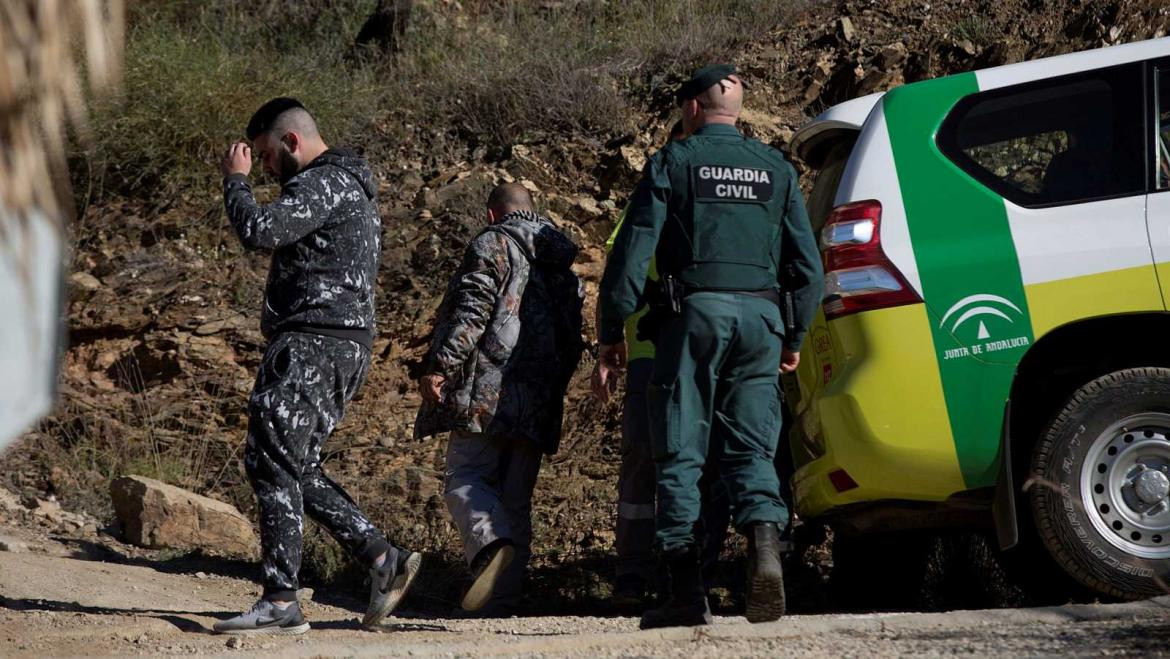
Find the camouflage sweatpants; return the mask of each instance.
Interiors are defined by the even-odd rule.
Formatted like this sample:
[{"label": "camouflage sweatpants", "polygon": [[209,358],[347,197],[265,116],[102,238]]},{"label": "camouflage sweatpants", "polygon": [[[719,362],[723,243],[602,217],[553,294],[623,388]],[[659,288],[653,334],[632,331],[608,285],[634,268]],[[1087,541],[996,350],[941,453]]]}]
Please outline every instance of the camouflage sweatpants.
[{"label": "camouflage sweatpants", "polygon": [[365,347],[347,340],[299,332],[286,332],[273,339],[265,353],[248,406],[249,424],[244,464],[259,503],[262,552],[262,580],[265,600],[294,600],[302,553],[303,513],[321,525],[355,558],[369,567],[390,545],[340,486],[324,475],[319,462],[322,446],[343,415],[345,406],[363,383],[370,363],[370,353]]}]

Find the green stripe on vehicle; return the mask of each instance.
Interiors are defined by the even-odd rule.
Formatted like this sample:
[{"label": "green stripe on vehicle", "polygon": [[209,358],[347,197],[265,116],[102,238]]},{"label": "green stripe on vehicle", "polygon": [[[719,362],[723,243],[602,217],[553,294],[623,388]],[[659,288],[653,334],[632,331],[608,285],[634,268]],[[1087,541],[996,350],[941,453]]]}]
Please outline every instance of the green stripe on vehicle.
[{"label": "green stripe on vehicle", "polygon": [[1018,259],[1003,199],[969,177],[942,154],[936,146],[935,135],[948,112],[960,98],[979,91],[975,74],[964,74],[915,84],[891,91],[883,98],[884,110],[913,250],[930,318],[933,341],[960,468],[968,489],[995,484],[1003,415],[1016,365],[1034,339]]}]

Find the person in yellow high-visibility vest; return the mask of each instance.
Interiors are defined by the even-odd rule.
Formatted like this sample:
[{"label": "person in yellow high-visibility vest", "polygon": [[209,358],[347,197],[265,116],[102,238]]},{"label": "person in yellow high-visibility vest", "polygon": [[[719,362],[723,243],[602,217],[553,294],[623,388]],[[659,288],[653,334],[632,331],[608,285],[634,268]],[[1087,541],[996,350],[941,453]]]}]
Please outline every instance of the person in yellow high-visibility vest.
[{"label": "person in yellow high-visibility vest", "polygon": [[[654,361],[655,347],[652,336],[647,336],[646,327],[639,333],[639,325],[647,313],[649,307],[644,305],[626,320],[626,334],[628,345],[628,367],[623,405],[621,463],[618,485],[619,496],[615,545],[618,557],[613,598],[614,605],[623,608],[645,607],[656,589],[653,577],[657,563],[653,548],[655,533],[655,465],[651,454],[649,421],[646,396]],[[670,140],[683,140],[686,136],[680,120],[671,129]],[[624,211],[604,247],[608,253],[625,217]],[[613,389],[600,386],[594,371],[594,388],[604,400]],[[658,281],[658,274],[652,260],[647,277],[648,281]]]}]

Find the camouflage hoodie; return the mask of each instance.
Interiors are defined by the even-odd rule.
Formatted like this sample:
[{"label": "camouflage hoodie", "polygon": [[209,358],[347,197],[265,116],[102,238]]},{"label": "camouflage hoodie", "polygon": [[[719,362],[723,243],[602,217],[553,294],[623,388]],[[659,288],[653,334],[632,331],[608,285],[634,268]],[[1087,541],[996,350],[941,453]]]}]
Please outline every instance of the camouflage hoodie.
[{"label": "camouflage hoodie", "polygon": [[448,378],[441,405],[422,404],[415,426],[416,438],[456,429],[487,435],[529,439],[547,453],[554,453],[559,442],[563,412],[563,395],[582,352],[581,311],[583,295],[579,280],[570,268],[579,249],[548,220],[532,212],[511,212],[498,223],[485,229],[468,245],[461,266],[452,279],[440,308],[432,345],[427,356],[427,373],[439,373]]},{"label": "camouflage hoodie", "polygon": [[374,332],[374,289],[380,251],[380,220],[375,199],[376,183],[364,158],[346,150],[330,149],[309,163],[283,185],[279,198],[268,206],[257,205],[245,175],[231,175],[224,179],[224,195],[229,221],[246,248],[273,250],[261,322],[262,333],[269,338],[285,330],[325,330],[369,346]]}]

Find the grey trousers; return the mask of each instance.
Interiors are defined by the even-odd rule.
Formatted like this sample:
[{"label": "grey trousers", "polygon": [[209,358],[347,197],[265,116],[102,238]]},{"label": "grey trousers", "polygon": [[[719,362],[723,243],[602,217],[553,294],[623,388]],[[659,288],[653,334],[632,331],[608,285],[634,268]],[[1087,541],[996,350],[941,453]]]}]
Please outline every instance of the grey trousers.
[{"label": "grey trousers", "polygon": [[524,440],[490,439],[480,434],[452,431],[448,446],[444,498],[449,512],[462,538],[466,560],[470,564],[482,548],[499,539],[509,539],[515,546],[515,559],[498,581],[490,605],[512,605],[519,599],[531,551],[532,530],[531,517],[531,500],[543,454],[533,443]]},{"label": "grey trousers", "polygon": [[621,461],[618,482],[618,505],[615,544],[618,559],[615,572],[617,576],[635,575],[649,582],[656,567],[656,560],[653,548],[655,533],[655,497],[656,481],[654,460],[651,454],[649,421],[646,394],[653,367],[653,359],[636,359],[628,363],[626,387],[622,417]]}]

